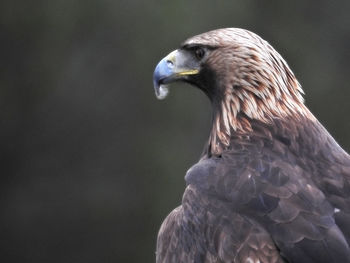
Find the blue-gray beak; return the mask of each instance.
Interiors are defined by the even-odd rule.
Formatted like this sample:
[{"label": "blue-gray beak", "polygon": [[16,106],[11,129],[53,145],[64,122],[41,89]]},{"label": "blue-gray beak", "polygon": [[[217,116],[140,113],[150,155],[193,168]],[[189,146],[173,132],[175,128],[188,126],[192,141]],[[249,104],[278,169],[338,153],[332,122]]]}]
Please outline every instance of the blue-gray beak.
[{"label": "blue-gray beak", "polygon": [[184,54],[184,51],[176,50],[168,55],[159,62],[155,69],[153,76],[153,81],[156,97],[159,99],[164,99],[168,94],[168,84],[175,81],[180,80],[186,79],[187,76],[192,75],[198,74],[199,70],[198,66],[192,64],[188,54]]}]

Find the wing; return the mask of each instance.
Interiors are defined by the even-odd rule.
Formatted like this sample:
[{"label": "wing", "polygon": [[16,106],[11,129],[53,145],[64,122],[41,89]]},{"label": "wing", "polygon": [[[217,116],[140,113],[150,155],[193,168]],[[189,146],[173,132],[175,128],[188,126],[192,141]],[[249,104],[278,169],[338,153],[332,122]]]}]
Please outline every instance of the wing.
[{"label": "wing", "polygon": [[188,186],[185,191],[182,204],[167,216],[160,229],[157,242],[157,253],[156,257],[158,263],[169,262],[204,262],[208,263],[221,262],[272,263],[280,263],[284,262],[270,236],[260,225],[253,220],[233,212],[228,203],[222,201],[213,196],[204,193],[195,187]]},{"label": "wing", "polygon": [[[350,157],[337,143],[333,138],[320,123],[316,123],[313,129],[309,129],[310,125],[305,126],[299,139],[301,145],[309,145],[308,152],[312,152],[311,158],[303,158],[304,165],[312,172],[310,172],[312,179],[325,195],[327,199],[334,207],[334,215],[336,223],[343,232],[348,244],[350,244],[350,162]],[[316,143],[311,142],[317,138]]]},{"label": "wing", "polygon": [[156,262],[191,262],[190,259],[194,258],[193,251],[195,250],[191,249],[191,242],[186,242],[191,238],[189,233],[182,230],[182,225],[183,211],[182,206],[179,206],[170,213],[167,217],[162,224],[158,234],[156,254]]},{"label": "wing", "polygon": [[186,176],[186,182],[190,185],[199,189],[203,192],[229,203],[230,209],[241,216],[258,223],[261,227],[272,239],[283,257],[289,262],[328,262],[350,262],[350,252],[346,239],[334,219],[334,208],[327,200],[324,194],[313,182],[310,175],[291,159],[279,156],[270,151],[265,152],[242,148],[224,154],[219,158],[204,159],[190,169]]},{"label": "wing", "polygon": [[334,209],[334,218],[337,225],[341,230],[348,244],[350,244],[350,177],[349,179],[350,171],[349,160],[346,162],[339,162],[329,168],[322,173],[318,181],[318,184],[326,196],[327,200],[333,205]]}]

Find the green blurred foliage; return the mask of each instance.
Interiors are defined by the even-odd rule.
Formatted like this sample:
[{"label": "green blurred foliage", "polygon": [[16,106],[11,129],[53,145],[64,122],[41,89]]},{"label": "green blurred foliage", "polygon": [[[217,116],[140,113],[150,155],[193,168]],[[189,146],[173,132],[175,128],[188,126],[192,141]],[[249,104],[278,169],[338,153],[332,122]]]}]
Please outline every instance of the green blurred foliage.
[{"label": "green blurred foliage", "polygon": [[0,262],[153,262],[157,231],[166,214],[180,203],[184,185],[184,174],[189,167],[197,161],[209,132],[211,112],[209,102],[200,91],[186,85],[173,85],[169,99],[157,102],[153,93],[152,80],[153,69],[159,60],[190,36],[220,27],[242,27],[255,31],[269,42],[285,57],[305,89],[307,104],[345,149],[350,150],[349,84],[350,6],[349,0],[329,1],[257,1],[249,0],[223,1],[198,0],[188,1],[116,1],[108,0],[68,1],[1,1],[0,6],[0,86],[1,158],[3,169],[1,180],[1,239]]}]

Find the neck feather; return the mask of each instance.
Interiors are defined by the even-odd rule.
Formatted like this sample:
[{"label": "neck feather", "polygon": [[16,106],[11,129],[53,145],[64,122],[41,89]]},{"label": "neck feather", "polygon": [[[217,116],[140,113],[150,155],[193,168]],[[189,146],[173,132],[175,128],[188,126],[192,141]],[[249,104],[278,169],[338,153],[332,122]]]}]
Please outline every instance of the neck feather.
[{"label": "neck feather", "polygon": [[[213,154],[219,154],[224,150],[230,147],[231,136],[249,136],[253,131],[252,121],[256,121],[269,125],[273,125],[273,120],[279,119],[282,120],[291,119],[300,120],[306,118],[311,120],[315,120],[315,118],[304,104],[300,85],[294,77],[288,81],[280,83],[274,87],[266,86],[262,87],[262,83],[255,83],[257,86],[251,84],[243,86],[235,86],[232,88],[226,88],[226,93],[222,100],[214,105],[214,113],[211,133],[209,138],[210,152]],[[283,86],[288,84],[289,87]]]}]

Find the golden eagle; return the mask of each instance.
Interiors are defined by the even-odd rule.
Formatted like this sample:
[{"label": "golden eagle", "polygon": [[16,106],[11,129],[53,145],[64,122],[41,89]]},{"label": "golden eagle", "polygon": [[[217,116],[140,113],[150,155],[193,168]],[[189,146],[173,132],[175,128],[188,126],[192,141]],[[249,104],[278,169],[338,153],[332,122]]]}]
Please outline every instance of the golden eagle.
[{"label": "golden eagle", "polygon": [[168,84],[175,81],[184,81],[202,90],[210,99],[213,110],[212,126],[208,142],[199,161],[189,169],[185,177],[186,187],[181,205],[173,210],[164,221],[159,231],[156,255],[157,262],[243,262],[247,263],[304,262],[311,263],[350,262],[350,157],[337,143],[304,105],[301,86],[286,62],[270,44],[252,32],[236,28],[226,28],[212,31],[192,37],[158,63],[154,73],[154,84],[157,98],[165,98]]}]

